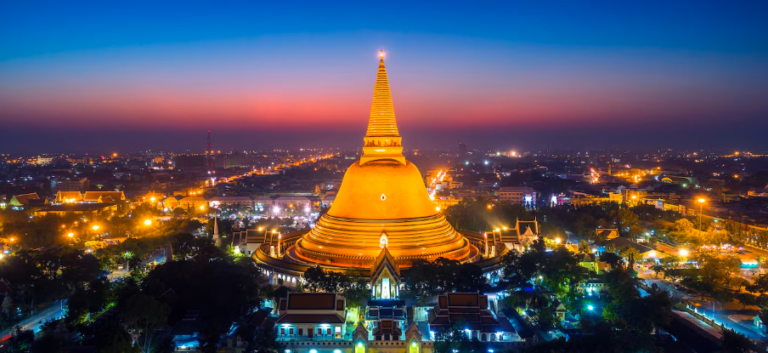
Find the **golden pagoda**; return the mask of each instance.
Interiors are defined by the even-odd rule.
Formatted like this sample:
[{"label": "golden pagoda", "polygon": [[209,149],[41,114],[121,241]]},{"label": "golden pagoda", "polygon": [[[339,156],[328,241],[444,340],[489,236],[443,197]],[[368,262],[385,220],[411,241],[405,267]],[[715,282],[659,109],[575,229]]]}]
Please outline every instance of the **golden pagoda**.
[{"label": "golden pagoda", "polygon": [[384,52],[381,53],[367,132],[364,141],[363,154],[358,162],[352,164],[346,172],[334,202],[326,215],[322,216],[315,227],[300,238],[296,243],[291,255],[298,261],[345,267],[369,267],[385,247],[402,267],[408,267],[414,259],[435,260],[438,256],[465,262],[477,254],[477,250],[459,233],[453,229],[428,195],[422,176],[416,166],[405,159],[397,126],[384,61]]}]

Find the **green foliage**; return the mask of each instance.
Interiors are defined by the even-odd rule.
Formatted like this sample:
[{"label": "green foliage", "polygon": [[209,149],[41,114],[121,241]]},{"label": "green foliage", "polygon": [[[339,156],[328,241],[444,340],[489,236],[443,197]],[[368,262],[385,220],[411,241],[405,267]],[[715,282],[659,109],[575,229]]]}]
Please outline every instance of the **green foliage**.
[{"label": "green foliage", "polygon": [[473,353],[482,353],[487,351],[487,345],[483,342],[479,341],[475,336],[471,340],[466,333],[461,329],[462,325],[460,323],[450,328],[436,332],[436,340],[434,346],[434,353],[451,353],[455,351]]},{"label": "green foliage", "polygon": [[462,264],[454,260],[449,260],[441,257],[431,262],[420,260],[416,260],[409,271],[409,275],[406,279],[406,286],[411,293],[418,296],[431,296],[446,292],[457,291],[480,291],[485,283],[485,279],[482,275],[482,271],[476,264]]},{"label": "green foliage", "polygon": [[723,348],[723,352],[728,353],[747,353],[755,351],[756,347],[747,337],[741,334],[736,332],[732,329],[726,329],[722,331],[723,337],[722,344]]},{"label": "green foliage", "polygon": [[529,251],[521,254],[515,250],[511,250],[502,257],[501,262],[503,265],[503,271],[512,288],[520,288],[536,276],[538,269],[538,265],[540,261],[539,253],[535,251]]},{"label": "green foliage", "polygon": [[128,299],[123,311],[120,314],[121,321],[137,336],[137,343],[143,352],[148,352],[152,345],[155,333],[166,326],[170,307],[166,304],[150,296],[142,294],[137,294]]}]

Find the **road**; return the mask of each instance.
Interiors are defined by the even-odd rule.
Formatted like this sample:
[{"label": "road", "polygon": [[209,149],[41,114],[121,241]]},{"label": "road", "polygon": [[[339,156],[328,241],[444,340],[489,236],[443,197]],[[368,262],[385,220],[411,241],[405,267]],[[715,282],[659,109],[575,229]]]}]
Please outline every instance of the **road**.
[{"label": "road", "polygon": [[57,300],[48,307],[37,313],[23,320],[13,327],[3,330],[0,334],[0,341],[4,341],[10,338],[15,331],[17,326],[24,330],[32,330],[36,333],[40,331],[42,324],[50,320],[55,320],[60,318],[63,316],[62,305],[61,301]]},{"label": "road", "polygon": [[674,297],[695,302],[701,304],[696,309],[699,313],[711,319],[714,312],[715,322],[719,324],[725,324],[725,326],[754,340],[758,340],[764,343],[768,343],[768,337],[756,327],[752,323],[751,318],[755,316],[758,310],[756,307],[748,307],[745,311],[737,301],[725,303],[717,302],[713,299],[705,296],[703,300],[698,296],[689,294],[676,288],[671,283],[664,280],[652,278],[646,273],[641,273],[641,278],[643,278],[648,285],[655,284],[667,291]]}]

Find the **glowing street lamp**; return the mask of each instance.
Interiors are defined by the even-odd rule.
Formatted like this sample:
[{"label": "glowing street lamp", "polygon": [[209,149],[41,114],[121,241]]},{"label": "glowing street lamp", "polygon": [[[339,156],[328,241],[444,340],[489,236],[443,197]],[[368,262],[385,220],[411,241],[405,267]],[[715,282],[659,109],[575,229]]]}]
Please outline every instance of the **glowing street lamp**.
[{"label": "glowing street lamp", "polygon": [[147,220],[143,220],[145,221],[143,222],[145,226],[151,226],[152,224],[152,220],[150,219],[145,219]]},{"label": "glowing street lamp", "polygon": [[683,257],[687,257],[689,254],[688,250],[684,249],[680,249],[682,250],[679,250],[679,256]]},{"label": "glowing street lamp", "polygon": [[93,225],[92,228],[94,231],[98,231],[100,228],[100,226],[98,225]]},{"label": "glowing street lamp", "polygon": [[696,201],[698,201],[700,207],[699,214],[699,235],[701,235],[702,229],[702,219],[703,205],[706,201],[706,199],[702,198],[700,198]]},{"label": "glowing street lamp", "polygon": [[561,237],[560,239],[559,237],[555,239],[556,244],[560,244],[562,240],[561,241]]},{"label": "glowing street lamp", "polygon": [[70,238],[73,238],[74,237],[74,233],[70,232],[66,235]]},{"label": "glowing street lamp", "polygon": [[587,308],[590,312],[591,311],[595,309],[594,308],[592,305],[588,305]]}]

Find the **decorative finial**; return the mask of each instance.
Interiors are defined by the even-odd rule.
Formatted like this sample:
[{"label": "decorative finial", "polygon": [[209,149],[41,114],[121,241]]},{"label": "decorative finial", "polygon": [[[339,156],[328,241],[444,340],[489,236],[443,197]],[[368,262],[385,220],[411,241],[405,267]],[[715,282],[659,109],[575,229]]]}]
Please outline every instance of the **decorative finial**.
[{"label": "decorative finial", "polygon": [[384,54],[383,50],[380,50],[379,55],[380,60],[383,60],[385,56],[385,52]]}]

